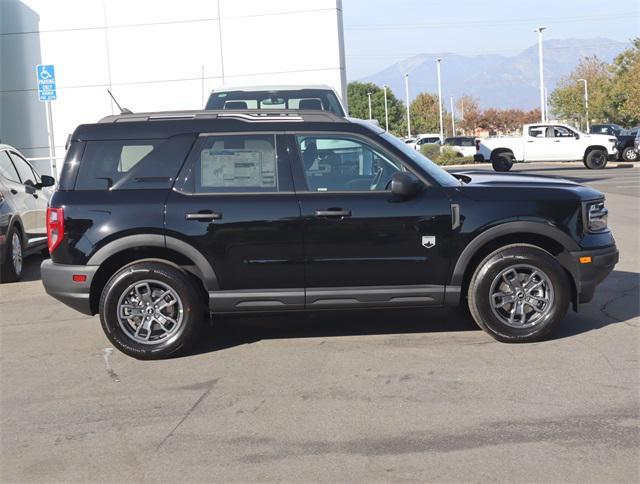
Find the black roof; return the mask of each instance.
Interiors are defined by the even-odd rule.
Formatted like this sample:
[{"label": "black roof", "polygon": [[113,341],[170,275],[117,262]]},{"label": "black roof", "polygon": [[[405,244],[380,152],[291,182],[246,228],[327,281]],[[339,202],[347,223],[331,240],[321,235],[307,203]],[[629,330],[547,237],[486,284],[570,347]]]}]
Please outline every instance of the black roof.
[{"label": "black roof", "polygon": [[86,124],[78,126],[72,136],[72,140],[125,139],[145,139],[164,138],[184,133],[205,132],[230,132],[300,130],[318,130],[366,132],[383,132],[380,128],[367,121],[341,117],[327,111],[297,110],[251,110],[242,110],[206,111],[208,110],[155,112],[124,114],[107,116],[94,124]]}]

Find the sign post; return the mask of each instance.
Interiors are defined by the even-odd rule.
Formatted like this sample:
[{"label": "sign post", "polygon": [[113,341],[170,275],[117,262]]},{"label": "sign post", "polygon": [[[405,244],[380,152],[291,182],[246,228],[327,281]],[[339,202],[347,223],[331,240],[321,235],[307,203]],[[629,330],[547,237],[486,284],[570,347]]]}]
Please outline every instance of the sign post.
[{"label": "sign post", "polygon": [[47,118],[47,127],[49,142],[49,151],[51,175],[57,177],[55,146],[53,122],[52,116],[51,101],[57,100],[57,95],[54,65],[37,65],[36,68],[38,91],[38,96],[40,101],[45,103],[45,107]]}]

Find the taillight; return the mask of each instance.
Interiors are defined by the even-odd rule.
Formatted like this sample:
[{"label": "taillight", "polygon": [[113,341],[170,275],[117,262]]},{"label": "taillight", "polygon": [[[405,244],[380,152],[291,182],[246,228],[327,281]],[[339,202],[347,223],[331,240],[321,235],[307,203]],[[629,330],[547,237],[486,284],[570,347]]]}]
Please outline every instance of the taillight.
[{"label": "taillight", "polygon": [[64,237],[64,210],[61,208],[47,208],[47,227],[48,249],[51,254],[61,243]]}]

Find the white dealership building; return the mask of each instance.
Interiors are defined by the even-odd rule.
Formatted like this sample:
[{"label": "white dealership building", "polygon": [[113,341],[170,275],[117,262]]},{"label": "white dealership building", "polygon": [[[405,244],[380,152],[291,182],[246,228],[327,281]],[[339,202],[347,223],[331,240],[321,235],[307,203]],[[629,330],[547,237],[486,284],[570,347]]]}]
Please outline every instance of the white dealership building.
[{"label": "white dealership building", "polygon": [[119,111],[106,92],[110,89],[120,104],[135,112],[202,108],[211,90],[225,86],[292,84],[326,84],[334,88],[346,103],[346,81],[342,25],[341,0],[55,0],[0,0],[0,142],[14,145],[30,158],[43,158],[34,162],[43,173],[49,172],[49,146],[45,105],[37,99],[36,65],[54,64],[58,98],[51,102],[56,157],[63,158],[65,140],[78,124],[92,122]]}]

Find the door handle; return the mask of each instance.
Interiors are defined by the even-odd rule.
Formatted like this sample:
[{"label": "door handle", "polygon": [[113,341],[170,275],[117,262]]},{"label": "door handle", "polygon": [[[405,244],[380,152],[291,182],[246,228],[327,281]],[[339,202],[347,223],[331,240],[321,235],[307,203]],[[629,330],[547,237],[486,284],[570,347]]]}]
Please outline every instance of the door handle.
[{"label": "door handle", "polygon": [[555,143],[558,143],[562,140],[554,140]]},{"label": "door handle", "polygon": [[532,143],[535,141],[533,140],[527,140],[527,143]]},{"label": "door handle", "polygon": [[12,188],[11,190],[10,188],[10,192],[14,195],[15,195],[19,192],[18,191]]},{"label": "door handle", "polygon": [[345,210],[341,209],[337,209],[317,210],[316,209],[315,214],[316,217],[351,217],[351,210]]},{"label": "door handle", "polygon": [[207,211],[208,212],[188,213],[186,215],[186,220],[194,220],[205,221],[218,220],[222,219],[222,213]]}]

